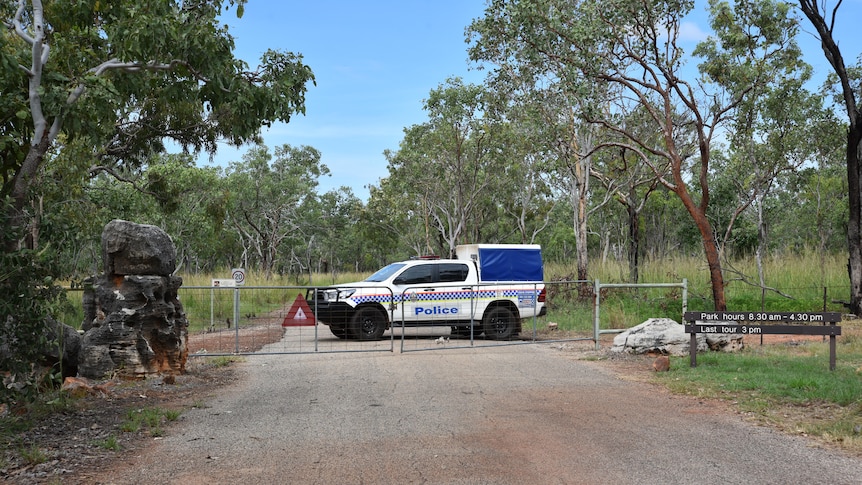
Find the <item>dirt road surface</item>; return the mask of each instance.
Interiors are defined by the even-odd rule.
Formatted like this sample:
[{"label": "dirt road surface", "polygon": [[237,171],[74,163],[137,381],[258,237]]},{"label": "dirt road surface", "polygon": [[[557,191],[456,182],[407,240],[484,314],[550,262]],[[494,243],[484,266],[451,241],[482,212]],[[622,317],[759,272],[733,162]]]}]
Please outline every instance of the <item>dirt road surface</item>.
[{"label": "dirt road surface", "polygon": [[554,345],[523,345],[475,349],[451,349],[430,352],[326,353],[307,355],[254,355],[238,364],[245,378],[223,390],[205,406],[184,412],[179,423],[120,467],[98,477],[98,483],[113,484],[420,484],[726,484],[862,483],[862,460],[817,446],[803,437],[788,436],[746,421],[724,404],[671,395],[657,386],[622,377],[605,364],[577,359]]}]

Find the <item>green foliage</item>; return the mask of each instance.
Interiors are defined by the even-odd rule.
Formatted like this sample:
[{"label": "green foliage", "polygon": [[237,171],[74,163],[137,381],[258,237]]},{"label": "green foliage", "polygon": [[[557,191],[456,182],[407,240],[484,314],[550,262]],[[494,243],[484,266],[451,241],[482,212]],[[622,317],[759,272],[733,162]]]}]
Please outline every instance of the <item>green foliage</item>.
[{"label": "green foliage", "polygon": [[0,299],[0,368],[5,372],[0,389],[0,402],[10,403],[23,398],[33,398],[39,390],[41,369],[39,365],[49,343],[46,324],[46,319],[62,300],[60,290],[54,283],[50,254],[46,251],[20,250],[12,253],[6,252],[0,253]]},{"label": "green foliage", "polygon": [[366,220],[375,224],[374,229],[393,227],[400,235],[400,249],[409,248],[412,255],[435,254],[447,257],[454,254],[455,245],[477,242],[530,242],[541,229],[553,204],[549,201],[550,190],[543,176],[543,159],[530,151],[530,140],[525,138],[526,124],[516,125],[488,115],[492,101],[488,91],[480,86],[465,84],[459,78],[451,78],[430,92],[425,104],[429,121],[408,128],[397,152],[386,151],[390,175],[372,195]]},{"label": "green foliage", "polygon": [[[70,0],[40,2],[23,0],[16,5],[5,1],[0,7],[4,28],[0,34],[0,189],[3,252],[0,259],[0,369],[7,371],[0,396],[4,402],[35,387],[34,365],[45,348],[44,322],[56,301],[57,291],[52,279],[63,273],[76,282],[81,276],[77,262],[89,251],[92,261],[98,261],[98,235],[105,222],[120,215],[159,223],[163,214],[175,214],[182,207],[188,210],[188,231],[173,231],[189,244],[180,248],[191,261],[187,247],[202,247],[201,241],[216,231],[223,220],[221,198],[210,185],[206,194],[192,190],[202,182],[217,181],[214,173],[194,170],[185,158],[170,159],[150,166],[149,178],[139,178],[139,172],[170,140],[192,153],[215,152],[218,142],[225,140],[235,145],[258,141],[261,127],[305,112],[305,92],[315,76],[299,54],[267,50],[254,70],[233,55],[234,40],[220,19],[233,6],[241,17],[246,0],[195,2],[144,0],[93,2]],[[159,206],[124,188],[113,187],[89,200],[87,190],[107,185],[104,180],[86,183],[99,173],[135,184],[137,189],[157,193]],[[47,261],[53,252],[59,260]]]},{"label": "green foliage", "polygon": [[847,360],[858,360],[859,355],[849,356],[843,353],[835,371],[829,371],[828,352],[824,344],[817,344],[821,351],[817,355],[803,356],[767,351],[757,348],[740,354],[715,352],[698,355],[696,368],[686,365],[688,357],[677,359],[674,366],[673,387],[677,389],[689,388],[691,392],[710,397],[723,397],[729,394],[736,396],[743,395],[754,407],[760,399],[773,404],[778,402],[800,404],[808,402],[828,402],[843,406],[862,401],[862,387],[855,369]]},{"label": "green foliage", "polygon": [[105,439],[96,441],[95,445],[103,449],[111,451],[121,451],[121,446],[116,436],[112,434]]},{"label": "green foliage", "polygon": [[48,458],[47,454],[37,446],[33,445],[25,448],[22,448],[19,452],[21,456],[27,464],[32,466],[40,464],[45,462]]},{"label": "green foliage", "polygon": [[[89,3],[72,1],[46,2],[43,19],[50,24],[50,36],[37,40],[50,46],[49,57],[29,60],[29,44],[9,30],[4,32],[3,57],[14,69],[5,69],[1,81],[9,84],[3,93],[21,93],[18,97],[3,97],[11,102],[3,111],[25,115],[0,118],[10,126],[2,132],[10,135],[4,147],[13,153],[28,145],[32,129],[20,122],[38,123],[43,112],[49,124],[56,120],[62,123],[65,145],[89,148],[89,166],[98,158],[104,162],[122,160],[124,164],[139,165],[154,150],[160,150],[165,136],[192,150],[214,151],[220,138],[238,145],[256,139],[261,127],[276,120],[289,121],[291,114],[304,112],[306,83],[313,82],[313,74],[297,54],[266,51],[257,70],[249,71],[243,62],[233,57],[234,40],[218,20],[224,8],[236,2],[224,1],[189,4],[162,1]],[[27,104],[26,73],[18,64],[42,71],[38,113],[31,113]],[[20,22],[24,32],[34,36],[29,2],[25,2],[24,18],[14,19],[12,10],[6,12],[5,22]],[[4,157],[4,174],[16,173],[20,157]],[[75,97],[78,89],[87,96]]]},{"label": "green foliage", "polygon": [[[241,358],[236,356],[221,356],[217,357],[209,358],[208,357],[207,362],[213,366],[219,368],[223,367],[227,367],[241,360]],[[200,407],[199,405],[194,407]]]},{"label": "green foliage", "polygon": [[[238,16],[246,2],[230,0],[189,4],[172,1],[79,2],[66,0],[44,3],[44,11],[35,11],[32,2],[23,1],[19,17],[11,7],[0,12],[6,25],[19,28],[3,30],[0,58],[9,69],[0,70],[0,85],[4,94],[0,109],[3,191],[11,200],[8,223],[23,227],[26,219],[35,220],[35,215],[24,210],[42,195],[50,195],[56,205],[80,209],[80,190],[88,177],[102,172],[124,180],[134,180],[135,172],[163,148],[164,139],[171,140],[192,152],[214,152],[221,139],[237,145],[257,140],[261,127],[304,111],[306,85],[315,79],[298,54],[267,51],[254,71],[233,56],[234,40],[219,20],[227,8],[236,6]],[[34,23],[41,21],[50,26],[44,39]],[[163,188],[154,170],[152,184],[154,191]],[[44,56],[34,56],[31,44],[43,48]],[[50,126],[44,137],[30,140]],[[62,184],[50,184],[49,180],[62,180]]]},{"label": "green foliage", "polygon": [[120,425],[120,429],[125,432],[131,432],[146,431],[152,436],[163,436],[163,431],[161,427],[165,422],[176,421],[182,412],[174,410],[168,410],[157,408],[141,408],[139,409],[133,409],[128,411],[124,420]]},{"label": "green foliage", "polygon": [[[765,258],[764,271],[768,290],[737,277],[727,277],[728,310],[761,311],[845,311],[840,300],[846,300],[848,281],[845,259],[834,255],[824,258],[810,251],[799,254],[789,254]],[[593,303],[593,284],[596,279],[604,283],[625,283],[625,262],[608,262],[593,265],[587,295],[581,295],[579,284],[572,282],[573,265],[550,262],[545,264],[545,278],[548,283],[548,320],[559,324],[559,329],[592,336],[594,322]],[[600,329],[630,328],[650,318],[665,317],[680,321],[682,316],[682,290],[678,288],[606,288],[601,295]],[[712,309],[709,277],[703,270],[701,258],[676,256],[659,260],[647,260],[642,266],[642,283],[679,283],[687,279],[687,310],[692,311]],[[742,275],[755,273],[754,262],[749,258],[728,262],[727,266]]]}]

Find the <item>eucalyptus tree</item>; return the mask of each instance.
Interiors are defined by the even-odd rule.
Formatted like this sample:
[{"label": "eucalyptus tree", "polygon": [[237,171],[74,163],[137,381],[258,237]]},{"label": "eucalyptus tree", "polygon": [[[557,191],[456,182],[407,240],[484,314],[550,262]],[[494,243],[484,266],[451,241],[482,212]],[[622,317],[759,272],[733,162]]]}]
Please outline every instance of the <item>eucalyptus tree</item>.
[{"label": "eucalyptus tree", "polygon": [[782,174],[773,194],[776,216],[772,220],[772,229],[769,241],[771,247],[778,251],[798,252],[813,248],[822,262],[820,269],[821,285],[825,286],[825,260],[830,254],[846,252],[847,244],[848,192],[846,170],[846,133],[834,112],[827,112],[820,118],[812,118],[808,135],[814,143],[809,162],[796,171]]},{"label": "eucalyptus tree", "polygon": [[158,225],[171,235],[177,250],[177,271],[193,272],[218,269],[217,265],[228,266],[231,262],[221,259],[222,255],[229,254],[232,241],[224,227],[229,194],[221,168],[215,167],[198,167],[190,155],[186,154],[156,155],[151,158],[144,171],[139,192],[151,202],[152,210],[150,216],[142,215],[140,222]]},{"label": "eucalyptus tree", "polygon": [[310,276],[314,272],[336,275],[346,270],[357,271],[366,252],[366,242],[359,234],[359,220],[364,205],[349,187],[341,187],[335,190],[331,190],[310,199],[303,212],[303,218],[313,223],[300,226],[298,234],[302,236],[305,245],[299,244],[294,245],[297,257],[304,248],[303,265],[308,268]]},{"label": "eucalyptus tree", "polygon": [[[499,209],[500,215],[492,214],[503,224],[494,240],[533,244],[540,233],[546,229],[555,201],[552,183],[556,169],[555,158],[542,141],[546,134],[547,118],[543,115],[546,102],[542,95],[528,90],[515,89],[502,83],[490,87],[491,99],[484,115],[496,119],[500,141],[496,155],[502,162],[501,167],[503,171],[497,177],[498,190],[495,194],[494,203]],[[486,231],[482,242],[493,236]],[[515,237],[510,236],[514,227]]]},{"label": "eucalyptus tree", "polygon": [[[595,157],[596,162],[591,168],[591,175],[601,184],[607,195],[623,207],[626,214],[626,238],[628,270],[628,280],[633,283],[637,283],[639,279],[641,244],[641,215],[650,197],[659,184],[659,179],[650,167],[661,164],[639,159],[640,156],[650,156],[648,152],[639,152],[629,151],[625,139],[617,139],[622,141],[618,143],[611,139],[606,140],[598,145]],[[618,115],[620,125],[624,125],[624,130],[634,134],[646,144],[661,145],[663,140],[655,131],[646,112],[636,107],[634,113],[626,113],[621,109]]]},{"label": "eucalyptus tree", "polygon": [[[477,44],[472,51],[474,60],[492,62],[496,64],[487,77],[486,82],[498,101],[502,100],[507,119],[527,135],[532,147],[531,151],[538,162],[532,165],[545,172],[547,183],[560,189],[571,199],[572,215],[572,228],[576,240],[577,280],[587,280],[589,262],[588,241],[590,213],[600,208],[607,200],[593,204],[590,175],[598,129],[584,122],[580,112],[584,107],[582,101],[585,91],[594,94],[602,90],[601,86],[575,85],[560,81],[558,74],[541,63],[525,62],[504,47],[499,50],[487,44]],[[477,31],[474,23],[473,37]]]},{"label": "eucalyptus tree", "polygon": [[849,119],[846,134],[846,163],[848,187],[848,215],[847,234],[849,255],[848,268],[850,283],[850,299],[849,308],[852,313],[862,316],[862,167],[859,162],[862,157],[862,109],[858,99],[862,94],[862,65],[848,66],[833,34],[837,21],[842,0],[834,2],[807,0],[799,0],[800,9],[816,30],[824,55],[835,72],[839,103]]},{"label": "eucalyptus tree", "polygon": [[488,117],[482,116],[487,96],[481,86],[466,84],[454,77],[431,91],[424,105],[430,119],[425,123],[407,128],[397,153],[390,153],[389,163],[390,177],[400,179],[402,185],[415,199],[415,209],[425,232],[423,252],[440,250],[454,257],[455,246],[464,242],[478,239],[481,228],[476,223],[482,211],[488,210],[489,197],[493,200],[505,163],[504,158],[500,156],[498,129]]},{"label": "eucalyptus tree", "polygon": [[[228,17],[232,8],[240,18],[247,0],[124,0],[102,1],[58,0],[9,0],[0,2],[0,93],[0,210],[2,266],[21,279],[0,278],[0,320],[19,323],[33,335],[41,336],[42,317],[50,310],[38,295],[49,286],[53,264],[30,264],[35,257],[48,258],[54,251],[30,252],[38,240],[25,238],[38,224],[33,204],[38,199],[42,175],[59,163],[79,164],[68,174],[84,174],[133,172],[154,152],[163,151],[165,138],[192,152],[215,152],[221,140],[238,146],[258,139],[261,126],[285,120],[305,110],[306,85],[313,81],[313,73],[298,54],[266,50],[257,68],[251,68],[233,55],[234,40],[221,20]],[[85,184],[82,178],[68,177],[65,184]],[[29,356],[17,355],[14,362],[31,362]],[[36,267],[50,271],[44,274],[34,271]],[[62,156],[72,150],[76,156]],[[33,291],[19,291],[29,285]]]},{"label": "eucalyptus tree", "polygon": [[[388,161],[390,175],[380,180],[378,185],[369,185],[369,197],[359,216],[358,223],[358,233],[368,245],[367,250],[364,254],[365,259],[359,262],[359,267],[366,269],[380,267],[395,260],[405,259],[412,255],[421,255],[425,246],[426,236],[425,226],[418,221],[419,216],[417,199],[414,192],[407,182],[399,176],[397,153],[387,149],[383,154]],[[400,252],[404,247],[412,249],[412,253]]]},{"label": "eucalyptus tree", "polygon": [[[577,260],[577,280],[586,281],[589,277],[589,249],[588,240],[590,215],[608,203],[611,199],[607,196],[599,200],[594,200],[595,192],[592,187],[592,175],[596,148],[601,131],[597,125],[585,123],[579,113],[583,106],[578,98],[572,99],[571,92],[563,85],[556,83],[541,92],[546,101],[541,105],[545,122],[543,137],[544,145],[555,160],[554,183],[568,195],[573,210],[572,225],[575,236]],[[587,291],[587,286],[583,285],[580,290]]]},{"label": "eucalyptus tree", "polygon": [[[609,86],[599,92],[615,94],[615,105],[641,108],[647,113],[664,141],[658,146],[627,130],[603,104],[593,103],[584,113],[586,119],[626,140],[626,148],[648,163],[662,184],[682,201],[699,232],[710,275],[714,307],[725,310],[724,278],[712,227],[707,216],[710,198],[709,179],[712,140],[726,127],[735,109],[748,97],[756,95],[800,55],[793,40],[796,24],[787,5],[767,0],[741,2],[733,9],[725,2],[712,1],[709,8],[714,35],[693,52],[702,57],[700,78],[685,72],[686,55],[680,43],[683,21],[695,4],[688,0],[586,0],[575,2],[560,0],[502,0],[490,3],[483,17],[469,27],[475,39],[470,56],[475,60],[527,64],[551,73],[561,82],[574,86],[570,91],[590,93],[596,84]],[[696,152],[688,152],[690,137],[696,138]]]},{"label": "eucalyptus tree", "polygon": [[550,173],[546,168],[549,162],[546,152],[532,150],[537,146],[529,143],[532,138],[528,135],[518,136],[521,132],[513,131],[514,138],[505,155],[513,159],[504,167],[503,180],[510,183],[509,188],[501,191],[502,200],[497,201],[506,217],[500,219],[508,226],[511,220],[516,232],[517,242],[524,244],[534,244],[539,236],[547,227],[555,203],[549,178]]},{"label": "eucalyptus tree", "polygon": [[320,151],[308,146],[294,147],[286,144],[274,149],[274,159],[267,146],[261,145],[252,148],[242,157],[242,161],[231,164],[226,173],[226,182],[230,195],[226,218],[241,242],[243,250],[242,255],[234,255],[234,261],[245,266],[255,265],[260,268],[268,280],[281,261],[280,254],[292,255],[287,262],[301,260],[297,255],[295,245],[307,246],[309,239],[308,225],[316,222],[307,219],[305,209],[316,204],[318,177],[330,174],[327,166],[321,163]]},{"label": "eucalyptus tree", "polygon": [[[781,181],[781,174],[794,173],[806,164],[810,165],[818,161],[824,124],[829,114],[824,111],[822,98],[808,91],[804,86],[810,78],[810,66],[800,65],[796,68],[777,73],[777,83],[762,91],[760,96],[747,99],[736,112],[733,132],[729,139],[728,158],[725,167],[725,179],[735,187],[734,193],[738,199],[735,208],[726,222],[722,248],[726,247],[737,219],[745,211],[753,210],[752,225],[755,229],[756,239],[754,253],[758,280],[755,284],[764,292],[778,290],[767,285],[763,264],[763,258],[767,250],[767,229],[771,221],[767,219],[767,206],[770,202],[771,193]],[[750,276],[738,273],[740,279],[749,283]]]},{"label": "eucalyptus tree", "polygon": [[[311,71],[296,54],[267,51],[261,58],[261,66],[253,70],[233,56],[234,40],[220,20],[228,7],[235,6],[240,17],[246,0],[133,0],[105,2],[18,0],[0,6],[4,27],[2,55],[2,84],[6,86],[2,129],[4,220],[15,230],[27,225],[26,206],[41,168],[66,147],[78,147],[79,153],[89,155],[80,160],[94,171],[111,171],[120,165],[139,166],[151,152],[163,150],[163,139],[171,139],[188,150],[215,152],[220,140],[239,145],[256,139],[262,126],[277,120],[288,121],[293,114],[304,111],[306,84],[313,80]],[[19,243],[7,233],[6,250],[14,249]]]},{"label": "eucalyptus tree", "polygon": [[[219,261],[220,255],[229,253],[230,238],[224,236],[223,228],[226,193],[220,168],[214,167],[197,167],[189,154],[154,155],[130,183],[103,173],[91,179],[85,187],[83,196],[73,202],[77,210],[84,213],[71,220],[79,234],[77,240],[67,241],[62,247],[70,247],[72,254],[68,259],[76,262],[70,269],[89,276],[97,273],[101,261],[99,236],[104,225],[117,218],[160,226],[170,235],[177,249],[177,271],[195,271],[216,269],[219,265],[229,265],[230,261]],[[58,207],[69,204],[52,193],[52,204]],[[126,179],[126,174],[114,173]]]}]

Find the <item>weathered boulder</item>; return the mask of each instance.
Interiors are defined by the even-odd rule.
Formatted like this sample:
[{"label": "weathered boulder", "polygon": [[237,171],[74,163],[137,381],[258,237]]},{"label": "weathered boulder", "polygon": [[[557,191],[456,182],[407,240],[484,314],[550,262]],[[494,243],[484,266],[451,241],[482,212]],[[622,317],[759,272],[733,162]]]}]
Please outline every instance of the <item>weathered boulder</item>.
[{"label": "weathered boulder", "polygon": [[44,352],[44,361],[47,363],[60,363],[63,377],[73,376],[77,374],[80,355],[81,341],[81,336],[75,328],[48,317],[46,321],[45,334],[45,341],[49,343]]},{"label": "weathered boulder", "polygon": [[80,376],[97,379],[112,375],[129,378],[145,377],[152,374],[172,375],[184,372],[188,354],[187,343],[188,321],[177,295],[183,279],[170,275],[175,266],[175,249],[169,236],[157,227],[122,221],[113,221],[105,227],[102,237],[105,273],[87,281],[83,297],[84,319],[78,370]]},{"label": "weathered boulder", "polygon": [[[77,374],[81,342],[81,336],[74,328],[57,321],[51,317],[46,317],[42,328],[40,352],[34,365],[34,371],[38,374],[47,374],[48,372],[61,371],[63,377],[73,376]],[[12,358],[18,354],[16,347],[19,343],[15,339],[11,339],[4,332],[0,332],[0,361]],[[15,322],[12,316],[8,316],[5,324],[11,327]]]},{"label": "weathered boulder", "polygon": [[[689,354],[690,346],[690,334],[685,332],[684,326],[671,319],[663,318],[653,318],[646,321],[621,333],[615,337],[611,351],[633,353],[637,354],[652,353],[680,356]],[[742,336],[723,334],[697,334],[696,340],[698,352],[709,350],[736,351],[743,347]]]},{"label": "weathered boulder", "polygon": [[[713,351],[734,352],[744,349],[744,341],[742,335],[732,334],[706,334],[706,341],[709,349]],[[735,322],[727,322],[731,324]]]},{"label": "weathered boulder", "polygon": [[169,235],[156,226],[135,223],[122,220],[113,220],[106,225],[101,236],[104,266],[104,274],[117,275],[155,275],[168,276],[172,274],[176,268],[176,249]]}]

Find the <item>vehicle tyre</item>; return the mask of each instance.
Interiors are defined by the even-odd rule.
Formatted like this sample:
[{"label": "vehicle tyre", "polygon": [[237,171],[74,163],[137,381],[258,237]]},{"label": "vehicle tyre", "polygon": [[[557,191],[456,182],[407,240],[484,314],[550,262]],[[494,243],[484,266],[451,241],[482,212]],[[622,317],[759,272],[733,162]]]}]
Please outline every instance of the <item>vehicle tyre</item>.
[{"label": "vehicle tyre", "polygon": [[338,325],[329,324],[329,328],[333,335],[341,339],[347,338],[347,330],[346,326],[342,324]]},{"label": "vehicle tyre", "polygon": [[382,312],[375,308],[371,307],[360,307],[353,316],[348,329],[350,338],[361,340],[377,340],[381,339],[387,327],[387,318]]},{"label": "vehicle tyre", "polygon": [[517,320],[511,311],[505,307],[501,306],[496,306],[487,311],[483,319],[483,327],[485,336],[490,339],[503,340],[513,337],[517,332]]}]

